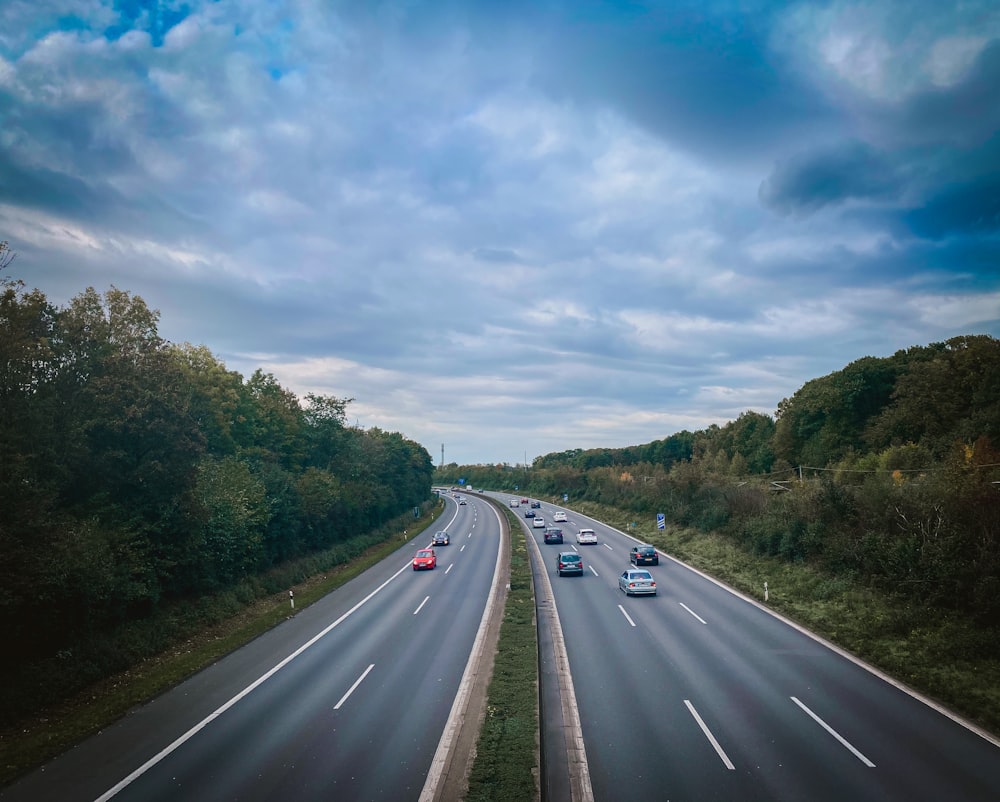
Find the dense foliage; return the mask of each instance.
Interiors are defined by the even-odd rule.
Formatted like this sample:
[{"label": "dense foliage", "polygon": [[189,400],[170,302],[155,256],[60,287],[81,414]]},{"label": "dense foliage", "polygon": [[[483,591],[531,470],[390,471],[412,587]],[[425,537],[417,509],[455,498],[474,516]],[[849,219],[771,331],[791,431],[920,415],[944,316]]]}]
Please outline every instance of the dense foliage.
[{"label": "dense foliage", "polygon": [[260,370],[247,379],[228,369],[205,348],[167,343],[157,333],[158,316],[138,297],[114,288],[102,295],[89,288],[63,308],[55,308],[40,291],[28,291],[20,281],[0,280],[0,627],[25,662],[61,654],[126,620],[149,614],[171,600],[218,591],[284,561],[327,548],[428,501],[433,463],[424,448],[398,434],[345,426],[347,399],[310,395],[303,402]]},{"label": "dense foliage", "polygon": [[443,466],[437,470],[437,482],[452,484],[461,478],[474,486],[598,502],[650,517],[662,512],[672,524],[721,532],[758,553],[809,561],[834,573],[848,573],[920,603],[967,612],[989,627],[1000,626],[1000,388],[1000,341],[988,336],[967,336],[901,351],[886,359],[867,357],[825,377],[812,380],[778,406],[776,418],[748,411],[735,421],[693,433],[685,431],[648,444],[619,449],[574,450],[538,457],[531,466]]}]

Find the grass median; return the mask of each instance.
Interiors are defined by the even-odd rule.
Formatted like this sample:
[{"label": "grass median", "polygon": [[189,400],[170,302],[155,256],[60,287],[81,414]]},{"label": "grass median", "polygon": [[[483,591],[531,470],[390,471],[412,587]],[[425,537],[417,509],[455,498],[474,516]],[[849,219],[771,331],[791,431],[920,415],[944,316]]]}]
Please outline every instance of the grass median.
[{"label": "grass median", "polygon": [[539,797],[538,708],[538,659],[535,602],[526,537],[518,519],[506,511],[511,533],[510,587],[506,601],[492,677],[488,690],[487,708],[470,776],[466,802],[525,802]]}]

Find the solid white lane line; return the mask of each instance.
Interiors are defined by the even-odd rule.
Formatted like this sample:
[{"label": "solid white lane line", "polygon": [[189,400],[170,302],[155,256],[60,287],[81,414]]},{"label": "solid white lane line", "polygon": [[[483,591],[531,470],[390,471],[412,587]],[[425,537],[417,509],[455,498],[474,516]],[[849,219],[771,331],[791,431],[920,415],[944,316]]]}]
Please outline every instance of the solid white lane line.
[{"label": "solid white lane line", "polygon": [[589,571],[590,569],[594,576],[599,576],[598,572],[594,569],[592,565],[588,565]]},{"label": "solid white lane line", "polygon": [[94,802],[106,802],[190,739],[226,711],[330,632],[360,608],[402,573],[412,568],[409,560],[403,567],[324,629],[240,692],[162,750],[98,798]]},{"label": "solid white lane line", "polygon": [[679,602],[680,606],[682,607],[694,617],[703,624],[707,624],[707,622],[695,613],[686,605],[682,602]]},{"label": "solid white lane line", "polygon": [[338,710],[351,695],[374,667],[374,664],[370,664],[366,670],[361,674],[336,704],[333,709]]},{"label": "solid white lane line", "polygon": [[836,739],[862,762],[871,769],[876,765],[851,744],[797,698],[792,695],[791,700],[812,718],[817,723]]},{"label": "solid white lane line", "polygon": [[685,704],[703,732],[710,742],[721,759],[729,770],[735,770],[735,767],[696,710],[689,700],[683,700]]},{"label": "solid white lane line", "polygon": [[621,604],[619,604],[618,607],[628,622],[632,627],[636,627],[636,625],[632,618],[629,615]]},{"label": "solid white lane line", "polygon": [[428,594],[424,599],[418,606],[414,611],[413,614],[414,615],[418,614],[422,608],[430,598]]}]

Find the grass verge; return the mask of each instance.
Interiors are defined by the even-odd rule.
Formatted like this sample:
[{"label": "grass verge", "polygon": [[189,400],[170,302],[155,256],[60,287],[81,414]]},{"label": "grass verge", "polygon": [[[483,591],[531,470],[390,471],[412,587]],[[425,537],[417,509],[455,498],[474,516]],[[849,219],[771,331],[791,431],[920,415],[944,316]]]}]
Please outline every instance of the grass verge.
[{"label": "grass verge", "polygon": [[489,687],[486,713],[470,775],[467,802],[521,802],[539,798],[538,783],[538,662],[535,602],[525,535],[520,522],[507,511],[511,534],[510,590],[507,597],[492,678]]},{"label": "grass verge", "polygon": [[[246,602],[236,614],[222,616],[220,611],[230,612],[234,604],[231,592],[199,601],[197,617],[186,611],[178,617],[185,619],[185,626],[163,652],[137,663],[134,667],[91,685],[62,703],[56,704],[0,732],[0,788],[117,720],[138,704],[146,702],[262,634],[293,615],[287,589]],[[405,515],[385,529],[378,542],[367,546],[374,538],[372,534],[361,536],[358,544],[342,543],[327,552],[307,559],[306,565],[331,564],[330,568],[302,579],[301,570],[290,566],[283,567],[283,576],[298,576],[298,581],[287,583],[294,592],[295,611],[305,608],[366,570],[432,526],[445,509],[441,502],[418,519]]]},{"label": "grass verge", "polygon": [[654,520],[643,521],[634,513],[581,501],[574,508],[649,543],[763,603],[767,584],[767,606],[795,621],[995,735],[1000,735],[1000,661],[981,655],[995,652],[996,631],[985,630],[963,617],[886,594],[848,577],[820,571],[806,563],[793,563],[750,553],[723,536],[673,527],[658,531]]}]

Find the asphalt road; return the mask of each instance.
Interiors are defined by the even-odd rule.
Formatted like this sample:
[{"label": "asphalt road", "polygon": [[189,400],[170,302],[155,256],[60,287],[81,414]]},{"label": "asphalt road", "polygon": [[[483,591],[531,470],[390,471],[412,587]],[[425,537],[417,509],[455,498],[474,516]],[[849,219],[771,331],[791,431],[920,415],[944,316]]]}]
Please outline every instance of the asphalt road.
[{"label": "asphalt road", "polygon": [[484,501],[471,499],[467,507],[454,504],[436,526],[451,532],[451,546],[437,548],[439,563],[435,571],[414,572],[409,565],[415,549],[429,541],[431,532],[276,628],[0,793],[3,802],[51,800],[212,800],[415,800],[420,797],[479,630],[496,568],[501,540],[498,518]]},{"label": "asphalt road", "polygon": [[[542,529],[530,529],[545,560],[565,641],[581,721],[594,799],[610,802],[626,798],[658,800],[981,800],[1000,800],[1000,747],[841,653],[695,571],[661,556],[660,566],[648,567],[659,585],[656,597],[627,597],[618,589],[617,576],[629,566],[628,549],[635,542],[624,534],[569,511],[569,522],[559,524],[567,538],[564,546],[542,544]],[[564,548],[579,551],[586,565],[584,577],[557,577],[554,567],[555,554]],[[575,546],[575,533],[583,525],[597,530],[599,545]],[[556,507],[545,503],[538,512],[549,522]]]}]

